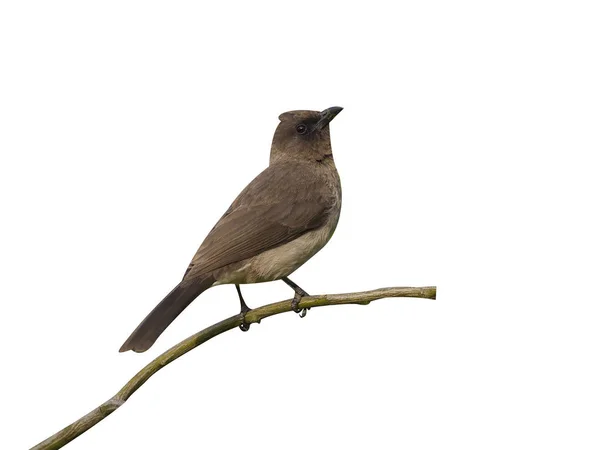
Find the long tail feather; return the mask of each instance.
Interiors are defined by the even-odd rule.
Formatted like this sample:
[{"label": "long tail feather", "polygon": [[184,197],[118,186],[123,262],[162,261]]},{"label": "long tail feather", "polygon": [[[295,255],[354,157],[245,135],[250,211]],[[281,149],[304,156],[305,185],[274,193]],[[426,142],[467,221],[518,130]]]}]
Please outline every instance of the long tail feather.
[{"label": "long tail feather", "polygon": [[137,352],[143,352],[149,349],[161,334],[192,301],[213,284],[214,279],[210,276],[191,283],[185,280],[178,284],[148,315],[139,325],[121,347],[119,352],[124,352],[130,350]]}]

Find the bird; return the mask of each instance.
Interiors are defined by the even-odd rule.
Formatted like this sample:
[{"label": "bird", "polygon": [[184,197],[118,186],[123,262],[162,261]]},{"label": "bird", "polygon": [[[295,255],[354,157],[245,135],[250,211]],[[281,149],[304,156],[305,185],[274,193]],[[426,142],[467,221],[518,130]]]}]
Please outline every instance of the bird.
[{"label": "bird", "polygon": [[[288,277],[325,246],[334,233],[340,216],[342,197],[341,182],[333,157],[330,135],[330,123],[344,108],[335,106],[321,111],[295,110],[282,113],[273,136],[268,167],[252,180],[241,192],[205,238],[189,264],[182,279],[144,319],[121,346],[120,353],[131,350],[138,353],[148,350],[163,332],[195,298],[211,287],[224,284],[234,284],[239,298],[242,317],[250,310],[242,295],[240,285],[281,280],[294,290],[292,309],[303,317],[307,311],[298,307],[301,298],[310,295]],[[250,327],[244,320],[239,327],[246,332]]]}]

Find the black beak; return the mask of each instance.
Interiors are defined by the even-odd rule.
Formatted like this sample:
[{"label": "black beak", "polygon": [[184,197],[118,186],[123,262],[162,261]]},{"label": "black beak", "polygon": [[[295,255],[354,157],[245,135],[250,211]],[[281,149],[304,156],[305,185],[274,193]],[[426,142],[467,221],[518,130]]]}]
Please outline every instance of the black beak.
[{"label": "black beak", "polygon": [[316,127],[317,130],[321,130],[327,126],[343,109],[342,107],[337,107],[332,107],[328,108],[321,112],[321,119],[317,122]]}]

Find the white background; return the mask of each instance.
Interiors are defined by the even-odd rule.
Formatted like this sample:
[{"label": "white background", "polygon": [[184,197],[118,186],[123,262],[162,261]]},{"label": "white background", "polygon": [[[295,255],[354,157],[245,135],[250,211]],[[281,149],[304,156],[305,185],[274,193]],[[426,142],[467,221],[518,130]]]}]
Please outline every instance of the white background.
[{"label": "white background", "polygon": [[[397,285],[438,285],[438,300],[398,299],[312,310],[303,321],[291,313],[269,319],[244,334],[236,330],[218,337],[160,371],[119,410],[70,444],[69,449],[214,449],[399,448],[414,449],[599,448],[599,391],[598,200],[598,167],[600,108],[599,17],[591,2],[519,1],[495,2],[218,2],[34,2],[3,2],[0,11],[0,166],[1,212],[0,255],[2,448],[29,448],[108,399],[140,368],[184,337],[239,311],[234,287],[221,286],[204,293],[145,354],[116,352],[129,333],[178,281],[199,244],[239,191],[267,164],[271,138],[281,111],[345,106],[331,127],[334,152],[345,192],[338,231],[326,248],[291,277],[310,293],[340,293]],[[243,288],[251,307],[290,297],[291,291],[282,281]]]}]

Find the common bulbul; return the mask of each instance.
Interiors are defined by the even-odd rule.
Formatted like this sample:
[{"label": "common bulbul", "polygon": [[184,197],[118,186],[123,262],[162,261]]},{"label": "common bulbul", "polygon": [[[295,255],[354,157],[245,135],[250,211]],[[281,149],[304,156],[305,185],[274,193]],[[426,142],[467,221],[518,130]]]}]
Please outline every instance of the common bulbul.
[{"label": "common bulbul", "polygon": [[[282,280],[295,290],[293,309],[303,315],[307,311],[297,308],[301,297],[309,295],[287,277],[320,250],[329,241],[337,225],[341,208],[341,184],[332,153],[329,122],[341,111],[342,107],[331,107],[321,112],[304,110],[291,111],[281,114],[272,142],[269,166],[242,191],[207,236],[190,263],[181,281],[145,318],[120,348],[120,352],[131,350],[138,352],[146,351],[175,318],[197,297],[210,287],[222,284],[235,284],[243,315],[249,310],[242,296],[240,284]],[[246,331],[250,325],[243,323],[240,328]]]}]

